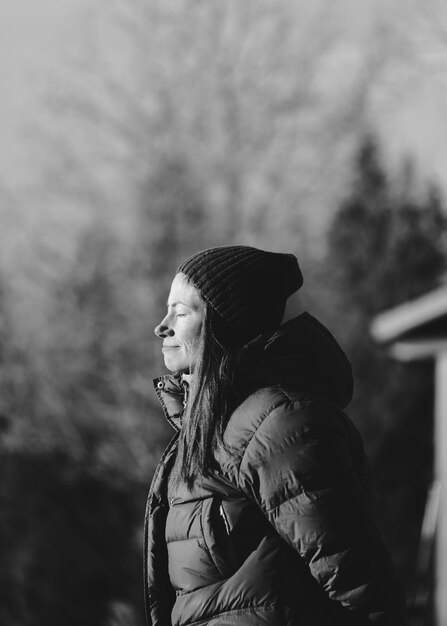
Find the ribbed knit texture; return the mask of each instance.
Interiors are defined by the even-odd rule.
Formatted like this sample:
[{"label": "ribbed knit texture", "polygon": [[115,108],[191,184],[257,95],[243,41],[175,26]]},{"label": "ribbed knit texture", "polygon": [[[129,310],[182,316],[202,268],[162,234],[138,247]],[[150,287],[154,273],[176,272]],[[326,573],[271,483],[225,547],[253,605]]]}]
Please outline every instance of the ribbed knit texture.
[{"label": "ribbed knit texture", "polygon": [[193,285],[197,288],[203,298],[218,314],[237,343],[247,342],[262,333],[275,328],[281,321],[287,298],[302,286],[303,278],[296,257],[291,254],[269,252],[246,246],[225,246],[206,250],[196,253],[180,264],[177,271],[185,274]]}]

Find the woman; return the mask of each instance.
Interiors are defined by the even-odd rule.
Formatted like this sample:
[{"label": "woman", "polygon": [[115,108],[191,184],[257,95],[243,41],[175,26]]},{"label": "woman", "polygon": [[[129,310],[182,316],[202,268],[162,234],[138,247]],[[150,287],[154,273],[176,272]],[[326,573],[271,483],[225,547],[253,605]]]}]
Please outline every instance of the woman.
[{"label": "woman", "polygon": [[154,331],[163,342],[164,365],[173,373],[154,380],[156,391],[166,416],[176,431],[157,468],[148,499],[145,536],[145,582],[148,625],[158,626],[303,625],[403,625],[402,600],[389,557],[379,536],[370,509],[368,471],[360,435],[343,411],[353,395],[350,363],[328,330],[307,312],[281,325],[287,299],[302,286],[303,279],[295,256],[269,252],[245,246],[227,246],[198,252],[180,265],[171,287],[165,317]]}]

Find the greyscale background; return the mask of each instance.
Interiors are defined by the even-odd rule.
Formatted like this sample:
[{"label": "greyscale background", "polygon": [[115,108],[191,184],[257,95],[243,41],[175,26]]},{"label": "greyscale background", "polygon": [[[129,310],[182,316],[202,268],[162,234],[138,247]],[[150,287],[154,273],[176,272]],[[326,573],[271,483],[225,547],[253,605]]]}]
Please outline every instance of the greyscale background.
[{"label": "greyscale background", "polygon": [[143,624],[141,561],[142,524],[146,493],[156,461],[170,435],[155,399],[150,380],[164,368],[153,330],[163,311],[169,284],[178,261],[197,249],[235,242],[297,254],[306,280],[300,303],[332,328],[353,362],[358,387],[349,414],[362,432],[375,474],[377,517],[411,604],[416,584],[422,586],[425,605],[411,614],[430,625],[431,567],[422,568],[417,559],[424,508],[433,473],[433,374],[431,362],[400,365],[370,338],[369,329],[375,315],[436,288],[445,281],[447,216],[447,5],[440,0],[318,0],[39,0],[3,0],[0,6],[0,252],[0,391],[0,625],[5,626],[139,626]]}]

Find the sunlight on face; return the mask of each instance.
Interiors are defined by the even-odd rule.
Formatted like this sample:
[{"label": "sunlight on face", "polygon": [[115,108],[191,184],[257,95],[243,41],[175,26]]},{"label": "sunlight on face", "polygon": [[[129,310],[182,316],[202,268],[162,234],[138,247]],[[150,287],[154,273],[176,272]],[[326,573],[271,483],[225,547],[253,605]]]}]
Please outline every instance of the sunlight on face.
[{"label": "sunlight on face", "polygon": [[180,273],[174,277],[167,303],[167,314],[155,329],[154,333],[164,341],[162,349],[166,367],[173,372],[189,372],[193,370],[197,360],[197,352],[200,335],[205,313],[205,304],[196,288],[189,283],[184,275]]}]

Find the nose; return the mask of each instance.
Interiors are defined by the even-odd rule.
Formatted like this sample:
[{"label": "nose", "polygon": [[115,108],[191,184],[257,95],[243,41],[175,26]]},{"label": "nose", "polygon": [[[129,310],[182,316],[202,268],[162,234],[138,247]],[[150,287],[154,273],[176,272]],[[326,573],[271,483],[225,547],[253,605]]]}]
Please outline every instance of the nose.
[{"label": "nose", "polygon": [[155,327],[154,332],[159,338],[163,338],[174,335],[174,331],[173,330],[168,324],[166,318],[164,318],[160,324]]}]

